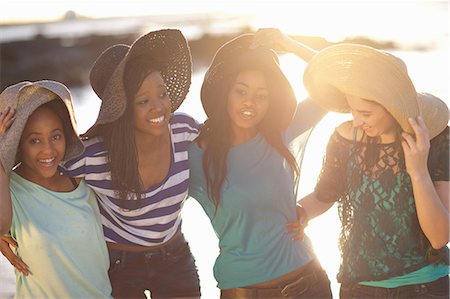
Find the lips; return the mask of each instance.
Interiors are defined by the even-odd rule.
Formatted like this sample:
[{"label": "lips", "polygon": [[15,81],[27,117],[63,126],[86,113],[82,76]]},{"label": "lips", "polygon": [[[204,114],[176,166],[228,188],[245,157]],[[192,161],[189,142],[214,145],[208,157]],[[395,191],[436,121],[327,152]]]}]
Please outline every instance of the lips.
[{"label": "lips", "polygon": [[253,109],[244,109],[240,111],[240,116],[245,119],[250,119],[254,117],[256,113],[255,112]]},{"label": "lips", "polygon": [[55,165],[56,157],[52,157],[52,158],[43,159],[39,159],[38,162],[42,165],[46,167],[51,167]]}]

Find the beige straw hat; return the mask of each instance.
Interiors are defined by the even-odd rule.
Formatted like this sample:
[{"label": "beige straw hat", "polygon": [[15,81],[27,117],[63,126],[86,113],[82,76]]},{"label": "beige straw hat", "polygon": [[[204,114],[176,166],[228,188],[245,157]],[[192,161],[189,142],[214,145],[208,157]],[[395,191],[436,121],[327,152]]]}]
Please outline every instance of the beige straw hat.
[{"label": "beige straw hat", "polygon": [[118,119],[125,111],[127,102],[123,77],[127,62],[135,58],[152,60],[156,63],[155,67],[159,70],[166,85],[171,102],[172,112],[178,109],[188,93],[191,82],[192,66],[190,50],[185,38],[179,30],[173,29],[165,29],[148,33],[138,38],[131,46],[120,44],[112,46],[104,51],[96,60],[90,72],[90,82],[93,89],[97,95],[102,101],[98,117],[96,121],[86,134],[92,133],[97,125],[109,123]]},{"label": "beige straw hat", "polygon": [[61,99],[67,109],[68,116],[70,117],[71,123],[66,125],[71,128],[72,136],[66,136],[67,144],[64,160],[68,160],[82,153],[84,148],[76,132],[76,124],[70,91],[62,84],[58,82],[43,80],[44,81],[30,82],[26,81],[7,87],[0,95],[0,111],[4,111],[8,106],[12,108],[16,109],[15,118],[11,126],[0,139],[0,160],[8,174],[19,161],[15,160],[22,133],[29,117],[35,110],[44,104],[53,100]]},{"label": "beige straw hat", "polygon": [[383,106],[397,121],[403,130],[409,133],[414,133],[407,118],[422,115],[432,138],[436,136],[447,126],[449,118],[448,108],[446,104],[436,97],[425,93],[417,93],[403,61],[391,54],[367,46],[354,44],[339,44],[325,48],[313,57],[306,67],[304,74],[304,85],[312,99],[328,110],[339,112],[351,112],[346,99],[346,94],[373,101]]},{"label": "beige straw hat", "polygon": [[[219,48],[214,57],[211,64],[206,73],[201,89],[201,101],[206,114],[209,118],[219,106],[216,104],[218,91],[224,89],[224,79],[228,76],[246,68],[258,68],[267,73],[270,83],[274,88],[271,92],[275,98],[276,104],[269,109],[269,113],[273,114],[278,121],[275,125],[283,129],[289,124],[295,112],[297,103],[295,94],[288,80],[285,76],[280,67],[277,54],[271,49],[262,47],[254,49],[250,49],[255,34],[250,33],[241,35],[229,41]],[[220,114],[224,111],[218,111]]]}]

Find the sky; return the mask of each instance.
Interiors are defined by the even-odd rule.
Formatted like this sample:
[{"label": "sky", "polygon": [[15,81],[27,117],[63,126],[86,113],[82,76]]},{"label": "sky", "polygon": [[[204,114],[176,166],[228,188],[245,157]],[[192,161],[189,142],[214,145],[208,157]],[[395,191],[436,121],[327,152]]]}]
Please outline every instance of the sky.
[{"label": "sky", "polygon": [[358,0],[350,1],[330,0],[326,1],[288,0],[273,1],[263,0],[259,1],[213,0],[154,0],[150,1],[138,0],[119,1],[115,0],[58,0],[48,1],[0,0],[0,24],[15,22],[48,21],[60,19],[70,10],[81,16],[101,18],[106,17],[148,15],[167,15],[174,14],[178,15],[199,13],[236,14],[251,16],[253,28],[275,26],[289,33],[296,33],[321,36],[331,40],[337,40],[349,35],[358,35],[362,32],[369,36],[376,36],[380,39],[390,39],[394,37],[400,41],[409,42],[419,39],[426,42],[440,38],[441,33],[433,28],[448,28],[449,22],[449,16],[448,1],[435,1],[431,0],[413,1],[400,0],[392,1]]}]

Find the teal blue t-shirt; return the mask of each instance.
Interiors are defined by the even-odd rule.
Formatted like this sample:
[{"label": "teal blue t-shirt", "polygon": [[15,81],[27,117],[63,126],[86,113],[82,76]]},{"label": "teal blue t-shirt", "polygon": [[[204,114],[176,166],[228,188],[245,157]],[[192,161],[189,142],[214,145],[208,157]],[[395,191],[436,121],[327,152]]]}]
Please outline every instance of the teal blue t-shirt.
[{"label": "teal blue t-shirt", "polygon": [[[286,223],[296,220],[296,202],[294,186],[294,175],[290,166],[280,154],[268,144],[263,136],[259,134],[245,143],[234,147],[228,152],[227,177],[222,189],[220,205],[216,213],[214,203],[208,198],[202,164],[203,149],[194,144],[189,147],[190,179],[190,187],[189,194],[199,202],[208,216],[219,239],[220,253],[214,265],[214,275],[220,289],[226,289],[247,286],[268,281],[290,272],[306,264],[314,259],[315,255],[310,241],[307,237],[302,241],[292,241],[292,234],[286,233]],[[293,139],[303,132],[298,123],[294,123],[284,135],[285,143],[292,149]]]}]

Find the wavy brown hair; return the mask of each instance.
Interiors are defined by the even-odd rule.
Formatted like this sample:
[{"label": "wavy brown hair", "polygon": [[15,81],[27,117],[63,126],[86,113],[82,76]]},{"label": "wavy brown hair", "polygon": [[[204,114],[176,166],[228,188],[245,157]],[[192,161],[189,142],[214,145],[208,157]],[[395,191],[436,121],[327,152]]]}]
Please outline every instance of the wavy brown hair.
[{"label": "wavy brown hair", "polygon": [[[213,109],[207,119],[201,130],[199,138],[200,144],[205,145],[204,153],[202,158],[204,175],[206,180],[207,190],[209,197],[216,206],[216,211],[220,203],[222,188],[227,176],[227,163],[228,153],[231,147],[231,120],[227,112],[227,105],[229,92],[237,77],[240,71],[245,71],[240,70],[230,75],[225,77],[220,88],[216,91],[214,99],[208,99],[208,101],[214,101]],[[274,89],[270,80],[266,80],[268,87],[270,99],[269,110],[264,118],[258,126],[258,130],[264,137],[269,144],[283,157],[284,157],[295,173],[295,187],[298,185],[300,170],[295,158],[283,142],[281,129],[276,124],[280,121],[276,119],[276,115],[270,111],[270,104],[276,103]],[[265,79],[270,77],[266,70],[256,66],[250,68],[264,72]]]}]

